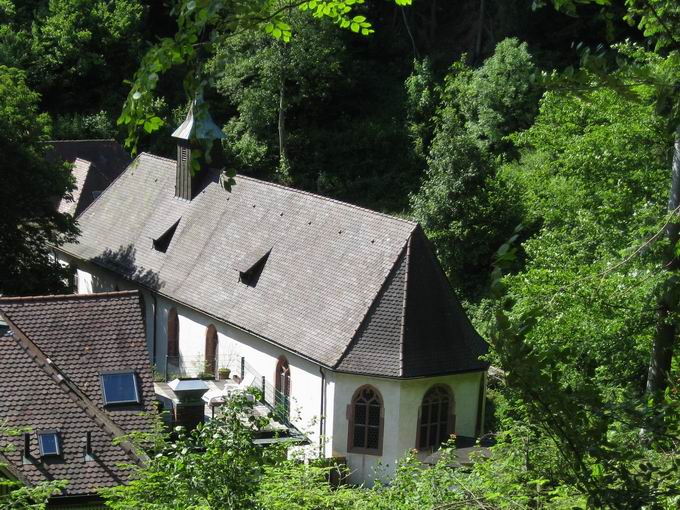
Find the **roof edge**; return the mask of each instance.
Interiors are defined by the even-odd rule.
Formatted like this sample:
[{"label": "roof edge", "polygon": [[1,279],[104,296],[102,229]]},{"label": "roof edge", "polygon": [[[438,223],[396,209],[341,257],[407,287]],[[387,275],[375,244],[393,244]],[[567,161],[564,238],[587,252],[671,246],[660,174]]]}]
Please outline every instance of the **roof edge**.
[{"label": "roof edge", "polygon": [[[239,325],[224,318],[210,313],[184,301],[178,299],[157,289],[152,288],[136,280],[132,279],[113,270],[109,267],[90,259],[83,259],[76,255],[60,247],[53,247],[54,250],[83,262],[87,263],[109,272],[122,279],[140,287],[152,294],[160,296],[220,322],[248,334],[306,360],[329,370],[333,370],[333,365],[311,357],[305,354],[282,345],[274,340],[254,331]],[[135,292],[142,292],[138,290]]]},{"label": "roof edge", "polygon": [[410,376],[402,376],[404,375],[395,376],[376,374],[368,372],[341,370],[332,370],[336,373],[369,377],[393,380],[413,380],[447,376],[455,375],[459,375],[471,373],[486,372],[488,371],[488,366],[479,366],[481,367],[461,370],[442,372],[436,372],[429,374]]},{"label": "roof edge", "polygon": [[48,140],[42,143],[48,144],[59,143],[89,142],[114,142],[118,143],[116,139],[112,138],[100,138],[102,139],[95,138],[90,139],[58,139]]},{"label": "roof edge", "polygon": [[411,249],[411,242],[415,228],[413,229],[407,241],[405,259],[406,257],[406,262],[404,278],[404,285],[402,303],[402,312],[399,343],[399,376],[402,377],[404,373],[404,346],[406,325],[408,290],[409,273]]},{"label": "roof edge", "polygon": [[[397,257],[393,260],[389,270],[380,287],[374,296],[371,302],[364,312],[363,316],[356,327],[348,344],[332,367],[333,370],[337,370],[337,368],[347,356],[356,342],[357,336],[359,332],[364,325],[370,313],[377,305],[383,291],[385,290],[390,278],[396,269],[397,264],[401,257],[407,255],[409,241],[413,232],[413,230],[407,240],[399,251]],[[400,344],[403,345],[402,338],[400,338]],[[401,333],[403,336],[403,328]],[[400,375],[401,373],[401,366],[400,368]]]},{"label": "roof edge", "polygon": [[5,303],[44,301],[56,301],[74,299],[92,299],[114,297],[122,297],[127,296],[140,295],[140,290],[132,290],[114,291],[97,293],[81,294],[56,294],[52,295],[24,296],[0,297],[0,304]]},{"label": "roof edge", "polygon": [[[101,196],[103,196],[115,182],[116,182],[132,167],[138,164],[138,161],[142,153],[140,153],[127,165],[125,169],[118,174],[118,176],[110,182],[100,195],[95,198],[86,208],[82,210],[78,216],[79,217],[81,216],[93,206],[93,204],[97,203]],[[92,166],[97,167],[93,164]]]}]

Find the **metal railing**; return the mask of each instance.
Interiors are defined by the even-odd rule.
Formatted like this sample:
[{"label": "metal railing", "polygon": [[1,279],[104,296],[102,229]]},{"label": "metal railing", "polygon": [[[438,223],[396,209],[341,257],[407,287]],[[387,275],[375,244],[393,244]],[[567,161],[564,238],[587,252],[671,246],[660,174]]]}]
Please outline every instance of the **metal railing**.
[{"label": "metal railing", "polygon": [[165,382],[178,378],[199,378],[209,380],[213,380],[217,378],[220,368],[229,368],[232,375],[238,375],[243,380],[253,381],[251,385],[261,393],[260,402],[266,406],[275,420],[288,428],[292,435],[302,435],[298,429],[291,423],[290,418],[291,407],[290,396],[279,391],[266,377],[262,375],[251,365],[245,361],[245,357],[232,357],[223,360],[218,358],[206,360],[205,356],[199,355],[187,356],[182,355],[178,356],[166,356],[162,369],[162,378]]},{"label": "metal railing", "polygon": [[181,356],[166,356],[163,368],[163,377],[166,382],[178,378],[188,378],[215,379],[217,375],[218,363],[217,358],[207,359],[203,356],[199,355],[189,356],[179,355]]},{"label": "metal railing", "polygon": [[220,357],[218,356],[207,360],[204,355],[180,355],[178,356],[166,356],[161,367],[157,367],[158,375],[159,379],[165,382],[178,378],[200,378],[208,380],[223,378],[220,374],[225,369],[229,369],[229,377],[239,373],[236,365],[241,357],[229,356]]}]

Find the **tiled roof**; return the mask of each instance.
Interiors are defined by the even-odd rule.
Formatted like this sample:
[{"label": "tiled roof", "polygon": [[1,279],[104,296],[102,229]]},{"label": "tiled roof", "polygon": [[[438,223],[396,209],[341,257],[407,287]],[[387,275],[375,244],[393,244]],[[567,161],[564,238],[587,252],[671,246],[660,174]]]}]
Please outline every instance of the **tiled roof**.
[{"label": "tiled roof", "polygon": [[[13,450],[4,454],[29,483],[36,483],[46,480],[69,480],[65,495],[86,495],[95,493],[98,488],[120,484],[130,473],[119,464],[140,461],[140,453],[135,451],[127,441],[117,446],[112,443],[113,438],[135,431],[151,430],[151,419],[148,413],[154,413],[154,395],[151,366],[148,359],[140,293],[130,291],[90,295],[74,295],[0,299],[0,312],[10,325],[10,332],[0,339],[0,420],[6,419],[9,427],[32,429],[31,450],[33,463],[22,462],[23,437],[1,438],[15,445]],[[138,376],[141,404],[114,408],[103,406],[100,372],[125,369],[134,371]],[[63,456],[54,459],[40,458],[35,431],[57,429],[62,440]],[[86,432],[91,433],[94,461],[86,462],[84,455]]]},{"label": "tiled roof", "polygon": [[48,154],[49,159],[72,163],[76,187],[72,194],[73,200],[62,199],[57,207],[59,211],[77,216],[94,201],[96,194],[106,189],[131,162],[129,154],[114,140],[59,140],[47,142],[52,147]]},{"label": "tiled roof", "polygon": [[349,347],[336,368],[344,372],[396,377],[419,377],[486,369],[488,364],[478,359],[487,352],[486,345],[475,331],[449,285],[422,230],[418,226],[411,235],[398,260]]},{"label": "tiled roof", "polygon": [[[402,322],[406,270],[393,283],[402,288],[401,300],[388,291],[391,305],[375,303],[413,235],[423,235],[415,223],[312,194],[238,175],[231,193],[222,188],[215,173],[205,172],[203,187],[191,202],[174,197],[175,161],[142,153],[96,202],[79,217],[81,235],[78,242],[60,248],[77,259],[91,261],[168,296],[324,365],[364,373],[380,372],[394,376],[428,372],[422,363],[416,371],[403,370],[399,353],[403,352]],[[485,348],[459,306],[448,313],[458,316],[457,327],[444,327],[435,337],[439,341],[469,349],[463,337],[474,336],[475,352]],[[256,260],[271,250],[256,285],[246,285],[239,281],[239,271],[246,261]],[[451,371],[480,369],[481,365],[467,351],[447,360]],[[348,349],[361,348],[353,339],[370,328],[370,337],[381,339],[370,343],[371,357],[348,354]],[[165,253],[154,249],[152,241],[179,220],[178,226]],[[420,258],[419,263],[434,265],[435,280],[446,283],[444,302],[456,301],[435,258]],[[440,369],[439,346],[422,353]],[[346,363],[339,367],[341,360],[352,358]]]}]

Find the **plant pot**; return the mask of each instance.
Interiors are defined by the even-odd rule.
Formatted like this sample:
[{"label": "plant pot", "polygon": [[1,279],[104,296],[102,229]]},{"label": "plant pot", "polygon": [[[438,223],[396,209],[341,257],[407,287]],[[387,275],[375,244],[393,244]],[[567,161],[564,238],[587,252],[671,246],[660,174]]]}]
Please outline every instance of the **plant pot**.
[{"label": "plant pot", "polygon": [[226,380],[230,378],[231,370],[228,368],[222,368],[218,370],[219,381],[220,380]]}]

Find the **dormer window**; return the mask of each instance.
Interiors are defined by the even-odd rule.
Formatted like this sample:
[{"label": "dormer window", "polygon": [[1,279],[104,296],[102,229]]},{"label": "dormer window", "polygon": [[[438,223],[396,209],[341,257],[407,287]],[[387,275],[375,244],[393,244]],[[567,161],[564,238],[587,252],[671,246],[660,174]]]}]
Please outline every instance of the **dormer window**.
[{"label": "dormer window", "polygon": [[60,437],[57,431],[42,431],[38,433],[38,440],[40,453],[42,457],[57,456],[61,455]]},{"label": "dormer window", "polygon": [[153,248],[157,251],[164,253],[166,252],[172,239],[174,235],[181,218],[172,225],[162,234],[157,238],[153,240]]},{"label": "dormer window", "polygon": [[255,287],[260,277],[271,252],[271,249],[270,249],[264,253],[261,252],[257,255],[252,254],[248,257],[245,257],[241,262],[239,269],[239,281],[251,287]]},{"label": "dormer window", "polygon": [[113,373],[106,373],[101,375],[101,379],[103,391],[104,405],[123,404],[138,404],[140,401],[136,374],[133,372],[117,372]]}]

